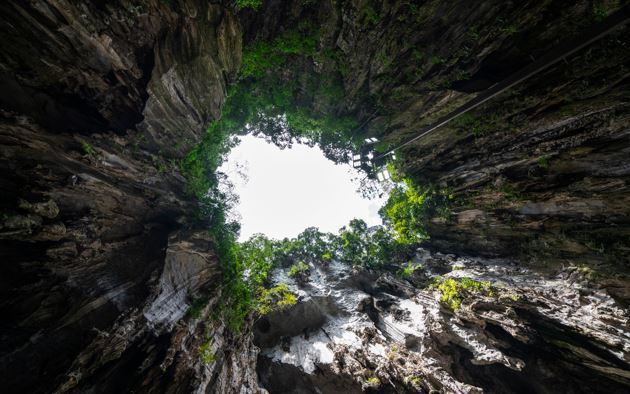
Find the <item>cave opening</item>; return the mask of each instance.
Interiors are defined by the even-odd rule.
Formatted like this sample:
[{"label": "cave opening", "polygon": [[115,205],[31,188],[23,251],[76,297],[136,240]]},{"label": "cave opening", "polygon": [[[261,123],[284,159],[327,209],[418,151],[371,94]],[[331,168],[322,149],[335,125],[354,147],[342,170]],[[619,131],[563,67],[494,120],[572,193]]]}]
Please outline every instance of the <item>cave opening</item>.
[{"label": "cave opening", "polygon": [[[0,308],[2,312],[0,365],[7,392],[149,392],[268,393],[567,392],[627,392],[630,385],[629,359],[630,175],[627,156],[630,138],[628,5],[620,1],[468,2],[241,0],[229,1],[173,0],[133,2],[8,1],[0,5],[1,12],[0,140]],[[377,183],[384,168],[392,173],[391,183]]]},{"label": "cave opening", "polygon": [[366,181],[367,175],[359,169],[355,169],[347,163],[334,163],[326,158],[320,148],[307,141],[301,141],[286,150],[253,135],[240,136],[238,145],[232,148],[218,171],[227,175],[221,186],[227,194],[231,188],[236,198],[227,215],[241,223],[239,240],[243,241],[259,232],[271,238],[278,239],[295,237],[307,227],[315,227],[325,232],[336,232],[353,219],[363,219],[369,227],[383,223],[378,211],[385,201],[385,185],[373,182],[374,194],[361,193],[361,181]]}]

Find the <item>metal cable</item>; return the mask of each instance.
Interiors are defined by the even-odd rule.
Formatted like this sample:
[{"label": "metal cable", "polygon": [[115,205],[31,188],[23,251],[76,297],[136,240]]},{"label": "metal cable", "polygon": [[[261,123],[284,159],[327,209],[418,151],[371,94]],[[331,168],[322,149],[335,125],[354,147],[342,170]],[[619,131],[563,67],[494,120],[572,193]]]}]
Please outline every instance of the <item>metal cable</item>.
[{"label": "metal cable", "polygon": [[451,121],[526,80],[563,60],[596,41],[602,38],[628,23],[630,19],[630,6],[626,6],[621,9],[576,39],[567,44],[557,46],[540,58],[499,83],[489,88],[481,94],[439,120],[434,124],[426,127],[417,136],[378,156],[375,160],[386,156],[403,147],[408,145],[432,132]]}]

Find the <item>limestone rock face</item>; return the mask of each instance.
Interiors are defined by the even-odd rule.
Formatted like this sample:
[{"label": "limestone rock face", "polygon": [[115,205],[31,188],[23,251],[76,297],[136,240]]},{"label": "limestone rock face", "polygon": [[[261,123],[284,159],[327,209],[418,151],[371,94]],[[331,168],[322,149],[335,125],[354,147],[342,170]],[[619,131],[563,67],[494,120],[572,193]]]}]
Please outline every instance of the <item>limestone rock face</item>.
[{"label": "limestone rock face", "polygon": [[[314,266],[306,284],[295,282],[282,268],[275,273],[274,281],[287,283],[299,296],[298,305],[275,312],[258,321],[255,327],[255,343],[262,348],[258,368],[262,384],[272,393],[326,393],[374,391],[387,393],[444,392],[466,393],[527,391],[541,393],[580,393],[587,387],[590,392],[624,392],[630,382],[628,370],[630,352],[629,313],[604,290],[595,290],[585,274],[575,267],[567,268],[553,277],[547,277],[523,268],[509,260],[468,258],[433,253],[420,249],[413,262],[417,269],[408,277],[356,270],[337,262]],[[439,272],[447,278],[473,277],[492,284],[497,289],[491,292],[470,294],[455,311],[440,299],[440,290],[426,287]]]},{"label": "limestone rock face", "polygon": [[[298,103],[312,78],[295,78],[295,73],[335,72],[343,93],[330,109],[316,99],[310,104],[318,111],[357,119],[359,137],[376,137],[394,146],[560,44],[583,36],[610,14],[629,12],[622,2],[573,1],[341,1],[264,0],[260,10],[235,11],[233,1],[185,0],[106,1],[46,0],[5,0],[0,5],[0,373],[3,393],[138,393],[381,392],[627,392],[629,384],[630,225],[629,34],[627,25],[483,106],[460,122],[454,122],[400,150],[401,165],[416,182],[450,192],[454,197],[447,216],[431,218],[426,226],[431,238],[416,258],[426,269],[405,280],[388,273],[358,272],[337,263],[312,269],[307,285],[292,284],[301,297],[296,307],[250,322],[237,334],[214,317],[222,299],[223,274],[211,234],[194,219],[198,203],[188,195],[177,163],[204,135],[208,125],[219,117],[230,84],[236,80],[244,47],[259,40],[270,41],[307,21],[318,30],[317,46],[326,49],[312,62],[290,55],[277,80],[294,78]],[[438,301],[437,290],[425,288],[436,274],[473,276],[502,286],[496,297],[473,296],[454,312]],[[282,269],[274,273],[274,281],[291,282]]]},{"label": "limestone rock face", "polygon": [[[427,225],[435,250],[491,256],[512,256],[538,265],[560,267],[565,260],[593,266],[608,277],[622,275],[627,283],[630,246],[628,97],[629,26],[624,24],[605,37],[493,99],[463,117],[398,150],[399,164],[417,183],[448,191],[453,197],[448,218],[436,218]],[[333,60],[317,59],[314,65],[290,64],[304,73],[317,73],[323,70],[339,68],[345,94],[331,112],[358,117],[361,133],[395,147],[497,83],[548,54],[559,53],[559,45],[573,45],[590,38],[603,21],[589,2],[523,1],[443,2],[361,1],[302,3],[268,0],[262,10],[244,16],[245,43],[271,39],[294,28],[306,16],[318,22],[320,41],[334,53]],[[627,19],[628,9],[620,4],[607,6],[605,14]]]},{"label": "limestone rock face", "polygon": [[[0,309],[2,313],[0,364],[4,392],[213,392],[257,392],[254,364],[257,355],[245,331],[242,338],[227,331],[219,322],[211,323],[210,315],[221,292],[221,266],[214,255],[211,236],[193,222],[196,204],[183,191],[184,181],[174,162],[204,135],[208,123],[219,115],[227,85],[239,67],[241,52],[241,32],[236,17],[226,7],[204,1],[182,1],[172,5],[162,1],[133,2],[9,1],[1,4],[0,98],[0,261]],[[204,365],[199,355],[199,346],[211,339],[218,363]],[[202,297],[209,301],[195,319],[185,315],[193,301]]]}]

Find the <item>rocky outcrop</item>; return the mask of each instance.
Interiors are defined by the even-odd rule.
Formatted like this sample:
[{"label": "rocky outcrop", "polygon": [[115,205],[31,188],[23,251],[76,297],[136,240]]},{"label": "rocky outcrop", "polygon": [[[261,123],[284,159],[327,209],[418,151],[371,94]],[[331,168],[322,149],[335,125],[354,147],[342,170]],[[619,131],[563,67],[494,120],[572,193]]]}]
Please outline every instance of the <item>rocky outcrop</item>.
[{"label": "rocky outcrop", "polygon": [[[0,206],[2,214],[0,225],[0,308],[2,312],[0,364],[4,392],[207,392],[257,392],[254,364],[255,351],[246,331],[241,335],[228,332],[221,322],[209,318],[221,294],[221,266],[213,254],[213,238],[193,221],[197,203],[187,195],[175,161],[204,135],[207,124],[219,115],[228,82],[234,77],[240,61],[241,33],[234,14],[222,5],[199,1],[165,2],[161,1],[131,2],[12,1],[1,4],[0,99]],[[200,348],[210,336],[217,362],[203,363]],[[195,318],[186,315],[194,300],[208,300]]]},{"label": "rocky outcrop", "polygon": [[[262,383],[273,393],[324,393],[373,391],[386,393],[445,392],[469,393],[480,392],[597,392],[624,392],[630,382],[630,337],[627,311],[604,291],[593,290],[583,273],[575,267],[568,268],[553,278],[544,277],[507,260],[469,259],[420,251],[414,262],[417,268],[406,280],[389,273],[380,274],[354,270],[338,263],[314,267],[308,284],[300,287],[282,271],[275,273],[274,280],[289,283],[299,295],[299,303],[290,309],[273,313],[256,324],[255,341],[262,349],[258,368]],[[437,289],[423,289],[438,272],[448,272],[444,278],[470,277],[491,283],[494,292],[471,294],[456,311],[439,301],[440,293]]]}]

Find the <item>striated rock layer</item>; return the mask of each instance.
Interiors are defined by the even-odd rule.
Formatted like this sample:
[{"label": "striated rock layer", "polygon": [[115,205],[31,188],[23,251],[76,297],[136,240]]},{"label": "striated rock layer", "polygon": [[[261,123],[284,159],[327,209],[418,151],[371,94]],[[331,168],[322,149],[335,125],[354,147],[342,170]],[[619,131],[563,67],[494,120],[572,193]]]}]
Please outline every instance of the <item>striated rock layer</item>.
[{"label": "striated rock layer", "polygon": [[[262,348],[258,369],[262,383],[271,393],[327,393],[371,391],[385,393],[445,392],[464,393],[495,392],[579,393],[584,392],[619,393],[626,392],[630,383],[630,337],[628,312],[604,291],[592,289],[584,274],[572,266],[550,278],[520,267],[512,261],[464,258],[419,250],[413,263],[417,268],[412,275],[404,279],[393,272],[380,274],[354,270],[337,262],[315,266],[306,284],[298,284],[282,270],[275,273],[274,281],[288,283],[299,296],[299,304],[289,309],[276,312],[258,321],[255,327],[255,343]],[[441,302],[438,289],[422,289],[439,273],[448,278],[474,277],[478,280],[491,283],[494,289],[491,293],[471,293],[456,310]]]},{"label": "striated rock layer", "polygon": [[[201,138],[209,121],[219,116],[227,85],[237,72],[241,54],[241,35],[237,18],[223,6],[202,1],[180,1],[176,6],[160,1],[136,2],[11,1],[0,4],[1,17],[0,86],[0,200],[2,215],[0,226],[0,308],[2,312],[0,364],[3,392],[258,392],[255,371],[256,354],[246,329],[241,336],[229,333],[221,323],[208,318],[221,294],[222,273],[213,251],[211,236],[192,222],[196,205],[183,191],[184,181],[174,162]],[[210,300],[196,319],[185,315],[192,302],[202,297]],[[210,350],[218,362],[204,364],[198,349],[212,337]]]},{"label": "striated rock layer", "polygon": [[[260,392],[258,380],[271,392],[427,392],[628,392],[628,324],[630,236],[628,94],[629,36],[626,26],[475,111],[466,122],[453,123],[402,150],[402,167],[418,181],[449,190],[455,197],[448,216],[429,221],[430,250],[495,258],[458,258],[439,254],[420,254],[425,271],[408,280],[351,270],[336,263],[315,270],[296,307],[249,325],[238,335],[210,317],[221,297],[222,274],[208,232],[194,223],[195,202],[186,195],[176,161],[201,139],[209,122],[219,116],[228,86],[237,76],[243,44],[272,39],[308,20],[318,29],[318,44],[331,52],[311,63],[290,56],[280,78],[293,78],[296,72],[336,72],[343,85],[344,96],[328,112],[358,119],[360,136],[376,136],[393,146],[563,42],[582,36],[612,13],[628,13],[622,2],[562,1],[294,1],[264,0],[260,10],[235,13],[231,4],[201,0],[91,1],[56,0],[6,1],[0,4],[0,337],[0,371],[3,393],[87,392]],[[450,277],[466,274],[504,287],[497,297],[473,297],[454,313],[436,300],[436,290],[421,290],[435,273],[449,273]],[[288,280],[280,270],[276,279]]]}]

